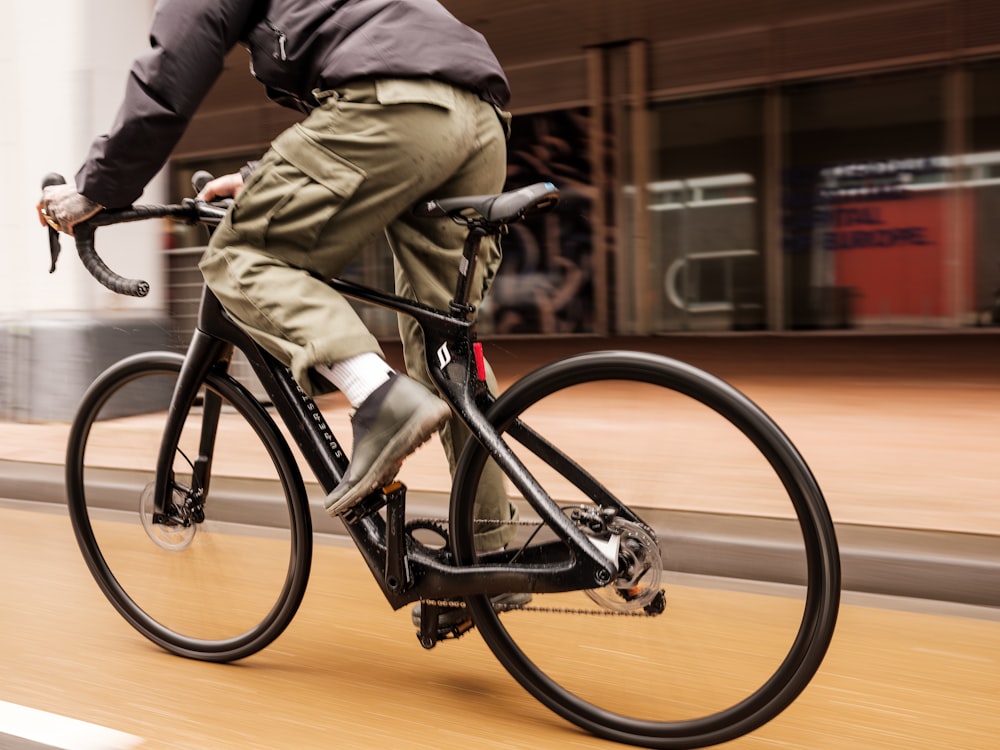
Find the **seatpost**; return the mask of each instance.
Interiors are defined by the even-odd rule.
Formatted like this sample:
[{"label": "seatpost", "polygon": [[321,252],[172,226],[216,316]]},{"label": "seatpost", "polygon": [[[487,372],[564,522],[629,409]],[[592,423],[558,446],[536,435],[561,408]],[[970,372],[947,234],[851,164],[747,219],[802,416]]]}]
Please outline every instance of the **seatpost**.
[{"label": "seatpost", "polygon": [[478,253],[483,239],[488,233],[485,227],[477,222],[470,222],[467,236],[464,243],[462,260],[460,264],[458,278],[454,297],[450,304],[450,308],[454,316],[465,319],[476,310],[468,304],[471,285],[478,260]]}]

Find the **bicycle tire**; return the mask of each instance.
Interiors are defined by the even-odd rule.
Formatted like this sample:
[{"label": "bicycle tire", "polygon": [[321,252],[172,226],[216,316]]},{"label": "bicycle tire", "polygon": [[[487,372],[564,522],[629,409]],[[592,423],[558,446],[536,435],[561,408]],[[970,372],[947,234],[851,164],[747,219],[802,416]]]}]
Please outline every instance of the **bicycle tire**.
[{"label": "bicycle tire", "polygon": [[[541,434],[563,413],[588,416],[582,427],[559,432],[581,452],[599,442],[612,455],[580,464],[614,491],[625,475],[664,471],[653,483],[656,493],[693,487],[699,504],[711,501],[710,489],[740,498],[721,477],[729,449],[751,468],[741,469],[742,491],[788,504],[787,519],[756,520],[728,510],[710,513],[698,508],[663,510],[641,493],[631,505],[640,518],[657,520],[661,537],[655,544],[670,582],[665,587],[665,611],[657,616],[573,620],[555,617],[549,609],[566,609],[579,618],[583,594],[538,595],[521,611],[497,612],[486,595],[466,599],[476,625],[495,657],[530,694],[563,718],[605,739],[655,748],[696,748],[725,742],[760,728],[792,703],[818,671],[833,635],[839,606],[840,566],[834,527],[822,493],[808,467],[788,438],[759,407],[726,383],[692,366],[667,358],[635,352],[600,352],[575,356],[540,368],[517,382],[496,401],[487,416],[513,448],[513,426],[525,424]],[[478,442],[470,440],[459,459],[451,502],[451,543],[459,564],[485,563],[474,545],[475,496],[487,453]],[[687,531],[669,529],[678,518],[685,523],[746,523],[752,527],[744,548],[715,529],[700,535],[701,544],[717,553],[685,553]],[[563,484],[571,507],[579,501],[572,483],[558,477],[551,458],[539,459],[518,446],[520,456],[555,500],[563,499],[548,486]],[[751,564],[766,567],[777,550],[799,568],[781,583],[755,584]],[[785,537],[755,553],[752,533],[759,524],[779,524]],[[636,452],[627,438],[650,419],[663,433],[643,436],[646,444]],[[615,428],[615,419],[634,419],[637,423],[599,441],[594,433]],[[692,454],[700,436],[710,447],[701,464]],[[672,481],[668,471],[698,474],[695,482]],[[664,684],[663,696],[649,694],[646,685],[656,680]],[[684,435],[678,440],[661,421],[672,421]],[[611,417],[596,418],[588,411],[607,406]],[[772,630],[783,635],[780,649],[766,637]],[[730,636],[726,626],[729,619],[741,623]],[[581,662],[593,655],[597,662],[587,670]],[[801,552],[789,548],[798,534]],[[528,524],[526,531],[539,537],[538,529]],[[644,457],[662,447],[654,461]],[[785,598],[799,596],[799,603],[788,604]]]},{"label": "bicycle tire", "polygon": [[[245,658],[267,646],[285,630],[297,611],[308,583],[312,549],[311,521],[304,486],[295,459],[273,420],[244,386],[227,375],[211,373],[203,383],[201,400],[185,416],[185,430],[175,448],[177,485],[172,500],[195,497],[192,454],[198,454],[199,424],[209,402],[221,406],[209,488],[203,495],[202,518],[185,526],[156,523],[152,513],[152,483],[170,394],[184,359],[181,355],[157,352],[137,355],[118,362],[100,375],[85,393],[72,424],[67,447],[66,477],[69,513],[78,543],[90,570],[106,598],[132,627],[167,651],[200,661],[227,662]],[[223,476],[224,462],[241,460],[244,468],[251,456],[253,479],[240,469]]]}]

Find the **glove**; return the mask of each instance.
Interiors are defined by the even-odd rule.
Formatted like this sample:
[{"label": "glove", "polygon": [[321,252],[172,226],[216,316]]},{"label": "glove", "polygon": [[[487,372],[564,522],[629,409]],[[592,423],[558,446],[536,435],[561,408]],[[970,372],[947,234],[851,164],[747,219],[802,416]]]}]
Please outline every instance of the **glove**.
[{"label": "glove", "polygon": [[43,189],[42,197],[36,207],[40,222],[43,226],[47,225],[71,235],[75,225],[90,218],[105,208],[79,193],[75,188],[67,184],[49,185]]}]

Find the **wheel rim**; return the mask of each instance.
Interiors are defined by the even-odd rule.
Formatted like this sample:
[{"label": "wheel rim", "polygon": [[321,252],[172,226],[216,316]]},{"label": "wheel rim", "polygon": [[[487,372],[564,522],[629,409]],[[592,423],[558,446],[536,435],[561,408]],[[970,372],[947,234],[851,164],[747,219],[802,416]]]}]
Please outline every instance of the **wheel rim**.
[{"label": "wheel rim", "polygon": [[[274,436],[264,441],[257,433],[269,419],[251,426],[244,415],[253,414],[253,401],[228,381],[216,381],[212,391],[223,392],[227,404],[220,419],[213,482],[203,520],[183,532],[151,522],[152,484],[164,413],[180,362],[174,359],[140,358],[102,376],[85,398],[71,434],[67,465],[71,517],[86,561],[106,596],[124,617],[145,636],[169,650],[190,657],[221,661],[241,658],[264,647],[286,627],[300,601],[307,581],[311,539],[303,489],[286,445],[267,448]],[[192,478],[191,456],[198,456],[197,413],[191,413],[175,467],[179,481],[174,497],[183,495],[182,483]],[[270,467],[270,482],[259,476],[252,482],[223,465],[239,451],[247,451],[255,438],[261,458],[253,459],[258,467]],[[240,524],[254,505],[269,508],[270,517]],[[254,487],[260,487],[268,502],[246,502]],[[144,404],[138,412],[131,404]]]},{"label": "wheel rim", "polygon": [[[780,592],[727,591],[728,604],[713,603],[700,591],[710,582],[688,575],[694,586],[678,584],[678,560],[673,560],[663,622],[677,616],[670,609],[703,610],[709,628],[713,611],[719,620],[767,610],[776,601],[787,610],[788,591],[797,591],[797,609],[784,615],[782,645],[751,675],[732,679],[741,685],[727,693],[724,679],[716,680],[717,697],[709,700],[691,689],[696,678],[711,684],[714,667],[709,658],[728,648],[737,653],[733,636],[705,635],[702,640],[717,640],[721,644],[714,655],[694,638],[688,645],[674,648],[664,671],[692,670],[689,685],[663,680],[655,669],[643,678],[666,686],[664,700],[646,700],[647,696],[619,700],[594,681],[571,676],[572,667],[546,652],[564,650],[570,642],[581,653],[598,651],[602,642],[650,643],[656,659],[663,658],[664,643],[635,633],[654,624],[631,621],[628,628],[606,628],[603,622],[583,626],[563,624],[548,648],[537,634],[554,615],[535,614],[536,622],[517,622],[526,612],[495,615],[484,597],[469,601],[485,639],[506,667],[529,691],[562,716],[604,737],[658,747],[684,747],[728,740],[755,728],[784,708],[807,683],[825,652],[836,616],[839,582],[835,542],[822,499],[811,478],[782,434],[769,432],[770,422],[761,423],[754,406],[721,384],[681,364],[637,354],[610,357],[593,356],[547,368],[515,387],[498,402],[491,416],[505,427],[530,404],[525,417],[543,432],[552,416],[541,409],[555,394],[604,379],[635,379],[684,391],[687,401],[709,403],[726,411],[763,449],[740,435],[742,441],[750,444],[787,500],[790,517],[782,526],[798,534],[802,582],[809,580],[809,588],[784,586]],[[469,528],[475,513],[460,497],[475,497],[473,478],[481,468],[483,454],[472,445],[464,456],[453,500],[453,514],[460,528]],[[475,550],[456,533],[453,543],[461,561],[475,560]],[[664,629],[663,641],[692,637],[680,626]],[[576,410],[588,413],[602,400],[573,398]],[[765,627],[747,626],[746,641],[762,640]],[[619,665],[646,652],[641,644],[631,653],[619,653]],[[610,410],[621,415],[625,400],[607,399]],[[595,658],[594,674],[625,672],[605,667]],[[605,635],[574,640],[578,633],[604,629]],[[543,611],[552,594],[535,598]],[[647,412],[655,408],[649,398],[639,406]],[[674,519],[686,520],[685,511],[673,509]],[[613,478],[600,477],[612,489],[618,486]],[[801,526],[793,519],[796,512],[807,517]],[[658,514],[643,508],[641,515],[657,518]],[[613,683],[618,688],[624,678],[619,673]],[[819,519],[813,515],[817,502],[821,511]],[[734,435],[740,432],[727,422]]]}]

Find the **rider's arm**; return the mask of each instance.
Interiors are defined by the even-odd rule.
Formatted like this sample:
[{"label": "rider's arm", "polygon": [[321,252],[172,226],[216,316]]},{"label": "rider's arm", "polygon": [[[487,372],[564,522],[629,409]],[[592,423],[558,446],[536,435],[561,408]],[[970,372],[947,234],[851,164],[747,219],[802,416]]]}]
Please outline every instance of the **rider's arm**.
[{"label": "rider's arm", "polygon": [[76,176],[77,190],[100,206],[123,207],[135,201],[148,183],[166,161],[204,97],[221,72],[226,54],[241,39],[250,21],[257,0],[160,0],[156,8],[150,34],[150,50],[135,60],[130,70],[124,99],[111,130],[94,141],[85,163]]}]

